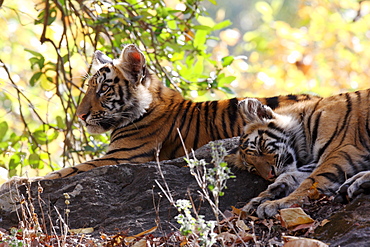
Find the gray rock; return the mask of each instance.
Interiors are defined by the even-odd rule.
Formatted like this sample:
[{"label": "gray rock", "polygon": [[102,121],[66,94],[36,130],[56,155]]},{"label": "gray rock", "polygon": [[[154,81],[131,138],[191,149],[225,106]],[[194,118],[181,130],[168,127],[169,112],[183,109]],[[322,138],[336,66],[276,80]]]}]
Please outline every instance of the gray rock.
[{"label": "gray rock", "polygon": [[[43,180],[39,182],[44,191],[39,195],[42,199],[41,206],[38,199],[38,183],[32,183],[30,189],[34,207],[39,218],[44,218],[49,226],[48,216],[51,215],[51,225],[58,230],[62,218],[67,221],[64,211],[69,208],[68,226],[72,229],[93,227],[96,234],[100,232],[113,233],[124,230],[129,230],[131,234],[136,234],[157,225],[165,232],[172,231],[177,222],[173,219],[178,213],[176,209],[167,199],[164,192],[160,189],[156,181],[165,189],[165,180],[174,200],[191,198],[199,210],[199,214],[203,214],[209,219],[215,218],[208,203],[202,199],[198,192],[200,190],[195,179],[190,173],[183,158],[179,158],[171,161],[164,161],[160,163],[164,181],[161,176],[156,162],[137,165],[126,164],[96,168],[90,171],[82,173],[74,177],[52,180]],[[241,207],[250,199],[254,197],[267,187],[267,182],[257,176],[244,171],[233,169],[236,179],[228,179],[225,195],[221,197],[220,204],[221,211],[228,209],[232,206]],[[1,227],[6,228],[17,225],[19,221],[15,208],[20,208],[20,204],[13,200],[9,200],[9,194],[1,194],[0,199],[0,207]],[[195,156],[199,159],[210,161],[211,146],[207,145],[195,152]],[[227,150],[236,145],[238,138],[220,141]],[[70,204],[66,206],[64,193],[68,193],[70,197]],[[26,196],[25,186],[21,186],[18,192]]]},{"label": "gray rock", "polygon": [[356,198],[342,209],[338,211],[329,218],[330,222],[323,226],[316,229],[315,234],[315,238],[319,239],[324,242],[330,244],[330,246],[354,246],[352,247],[369,246],[370,244],[369,238],[370,236],[370,216],[369,212],[370,208],[370,195],[366,195],[362,194]]},{"label": "gray rock", "polygon": [[[126,164],[96,168],[92,170],[70,178],[40,181],[43,192],[38,195],[38,182],[32,183],[29,191],[33,205],[40,221],[44,220],[49,234],[52,226],[58,233],[63,229],[62,219],[67,223],[70,229],[87,228],[91,226],[94,230],[93,235],[97,235],[101,232],[114,234],[120,231],[128,230],[130,234],[136,234],[158,225],[159,227],[155,234],[161,235],[172,231],[178,226],[174,218],[178,213],[174,206],[167,199],[165,194],[159,187],[156,181],[164,188],[165,184],[160,174],[158,166],[155,162],[137,165]],[[370,216],[368,212],[370,205],[370,195],[361,195],[329,218],[330,222],[323,226],[316,229],[314,237],[333,246],[366,246],[370,235]],[[194,178],[190,173],[183,158],[161,162],[160,166],[171,195],[175,201],[179,199],[192,199],[200,214],[205,215],[208,220],[214,218],[211,208],[207,202],[201,198],[198,192],[200,190]],[[225,195],[220,198],[220,211],[229,210],[231,206],[242,207],[249,200],[257,195],[267,187],[267,182],[259,177],[244,171],[232,169],[237,178],[228,180]],[[17,191],[0,192],[0,227],[7,229],[13,226],[17,226],[20,220],[29,219],[23,222],[32,222],[27,212],[22,213],[21,208],[27,208],[27,203],[20,204],[20,196],[27,198],[26,186],[20,186]],[[211,146],[207,145],[194,152],[197,159],[204,159],[210,163]],[[236,145],[238,138],[219,141],[226,149],[230,149]],[[68,193],[70,202],[67,206],[64,193]],[[65,212],[66,208],[70,211],[67,218]]]}]

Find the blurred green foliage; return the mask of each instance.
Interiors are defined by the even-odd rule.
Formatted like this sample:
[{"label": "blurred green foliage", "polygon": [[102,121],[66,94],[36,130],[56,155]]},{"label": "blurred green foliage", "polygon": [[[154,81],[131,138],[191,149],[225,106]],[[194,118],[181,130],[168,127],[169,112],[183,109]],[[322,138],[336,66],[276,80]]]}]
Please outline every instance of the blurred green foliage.
[{"label": "blurred green foliage", "polygon": [[224,1],[188,0],[114,1],[42,0],[24,1],[4,1],[0,9],[3,31],[0,37],[0,166],[9,172],[9,176],[22,175],[28,170],[30,176],[42,175],[54,169],[78,163],[102,155],[108,142],[108,135],[91,136],[85,132],[75,116],[75,110],[83,95],[85,82],[90,74],[90,65],[93,53],[97,48],[113,58],[118,57],[123,44],[135,43],[145,52],[150,68],[168,86],[179,90],[185,97],[200,100],[240,96],[267,96],[291,93],[313,92],[325,96],[338,92],[366,88],[369,80],[370,42],[370,2],[353,0],[307,1],[270,0],[266,1]]}]

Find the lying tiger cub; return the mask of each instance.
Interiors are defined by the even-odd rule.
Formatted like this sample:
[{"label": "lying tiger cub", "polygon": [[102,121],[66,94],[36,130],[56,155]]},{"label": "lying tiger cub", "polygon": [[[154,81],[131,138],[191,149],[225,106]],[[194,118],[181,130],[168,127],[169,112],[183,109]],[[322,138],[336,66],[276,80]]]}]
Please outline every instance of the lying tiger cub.
[{"label": "lying tiger cub", "polygon": [[300,205],[308,199],[310,189],[315,188],[322,194],[333,195],[337,193],[347,194],[350,198],[361,192],[370,188],[370,89],[362,91],[341,94],[331,97],[303,102],[273,110],[256,99],[245,99],[240,104],[240,110],[247,124],[241,137],[239,149],[235,155],[231,156],[238,167],[245,167],[250,171],[254,171],[265,179],[275,181],[267,189],[243,207],[243,211],[250,213],[256,210],[257,215],[262,218],[274,216],[279,210],[296,204]]},{"label": "lying tiger cub", "polygon": [[[226,100],[203,102],[194,102],[184,99],[180,93],[163,85],[157,78],[149,73],[144,56],[140,50],[135,45],[126,45],[119,58],[113,60],[99,51],[95,53],[93,64],[97,71],[89,80],[86,94],[77,109],[77,115],[86,126],[88,132],[97,134],[112,130],[108,152],[102,157],[48,174],[44,179],[52,179],[71,176],[81,172],[89,170],[95,167],[125,163],[137,164],[156,160],[157,153],[160,160],[171,159],[184,155],[184,150],[177,129],[181,134],[185,145],[189,150],[198,148],[213,140],[228,138],[241,135],[245,122],[238,111],[238,103],[240,99],[235,98]],[[290,95],[267,98],[260,98],[261,102],[268,105],[273,109],[280,106],[289,105],[298,101],[306,101],[320,98],[315,96],[305,95]]]}]

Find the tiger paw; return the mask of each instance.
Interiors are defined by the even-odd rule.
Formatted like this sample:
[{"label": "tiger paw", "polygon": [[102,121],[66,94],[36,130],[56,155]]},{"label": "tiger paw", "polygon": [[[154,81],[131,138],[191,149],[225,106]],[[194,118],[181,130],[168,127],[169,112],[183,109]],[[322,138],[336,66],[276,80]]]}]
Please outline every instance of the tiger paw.
[{"label": "tiger paw", "polygon": [[347,202],[355,197],[360,194],[369,194],[370,192],[370,171],[363,171],[348,179],[346,181],[337,191],[337,196],[333,199],[337,202]]},{"label": "tiger paw", "polygon": [[242,211],[246,212],[248,214],[253,214],[261,204],[262,203],[269,199],[262,197],[256,197],[252,199],[242,208]]},{"label": "tiger paw", "polygon": [[294,205],[299,204],[300,204],[300,202],[294,198],[293,198],[286,197],[281,199],[272,201],[267,201],[263,203],[258,207],[256,212],[258,217],[261,218],[267,218],[272,217],[278,214],[280,209],[288,208]]}]

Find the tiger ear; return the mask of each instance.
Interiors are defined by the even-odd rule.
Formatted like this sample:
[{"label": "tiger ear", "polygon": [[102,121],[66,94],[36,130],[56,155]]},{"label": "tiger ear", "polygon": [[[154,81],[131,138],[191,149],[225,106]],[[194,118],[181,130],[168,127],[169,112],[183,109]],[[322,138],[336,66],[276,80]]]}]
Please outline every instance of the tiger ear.
[{"label": "tiger ear", "polygon": [[135,45],[131,44],[132,45],[126,45],[122,51],[119,59],[115,61],[115,65],[124,72],[124,74],[127,80],[134,85],[137,85],[142,82],[146,72],[146,62],[145,58],[143,54]]},{"label": "tiger ear", "polygon": [[102,52],[98,50],[96,51],[95,51],[92,63],[92,73],[94,73],[100,69],[103,66],[108,63],[113,63],[113,60],[106,55]]},{"label": "tiger ear", "polygon": [[250,98],[246,98],[248,99],[242,100],[239,104],[239,110],[241,114],[245,119],[248,123],[257,122],[264,122],[267,120],[275,118],[275,115],[271,108],[267,106],[262,104],[261,102],[256,99]]}]

